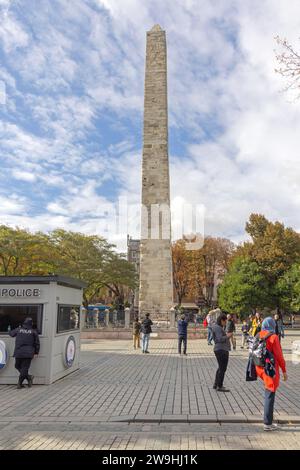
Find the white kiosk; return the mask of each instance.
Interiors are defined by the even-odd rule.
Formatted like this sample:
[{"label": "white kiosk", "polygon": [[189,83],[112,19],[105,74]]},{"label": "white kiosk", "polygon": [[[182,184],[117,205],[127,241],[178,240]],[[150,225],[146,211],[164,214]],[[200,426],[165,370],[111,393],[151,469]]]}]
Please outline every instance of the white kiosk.
[{"label": "white kiosk", "polygon": [[13,353],[16,339],[9,336],[9,330],[16,328],[23,323],[26,317],[32,317],[34,326],[39,334],[41,347],[39,356],[32,361],[30,370],[34,376],[34,384],[49,384],[79,369],[80,347],[80,330],[83,323],[81,316],[81,309],[83,289],[86,285],[83,281],[62,276],[0,276],[0,384],[17,384],[18,373],[14,366]]}]

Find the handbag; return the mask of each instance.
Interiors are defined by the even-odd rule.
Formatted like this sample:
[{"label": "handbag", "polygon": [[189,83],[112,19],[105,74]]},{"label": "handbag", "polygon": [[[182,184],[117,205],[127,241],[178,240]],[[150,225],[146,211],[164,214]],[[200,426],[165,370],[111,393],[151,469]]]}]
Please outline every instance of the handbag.
[{"label": "handbag", "polygon": [[248,360],[246,371],[246,381],[256,381],[257,379],[257,377],[256,368],[252,358],[251,359],[251,355]]}]

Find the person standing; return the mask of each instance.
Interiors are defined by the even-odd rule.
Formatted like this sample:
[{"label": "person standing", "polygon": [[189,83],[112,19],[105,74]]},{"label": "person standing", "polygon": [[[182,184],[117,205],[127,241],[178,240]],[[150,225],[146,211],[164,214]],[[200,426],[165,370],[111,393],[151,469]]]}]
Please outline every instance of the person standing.
[{"label": "person standing", "polygon": [[150,318],[150,314],[148,313],[145,314],[145,318],[143,321],[141,326],[141,330],[143,334],[142,347],[142,352],[145,353],[149,353],[148,349],[149,345],[150,333],[151,335],[152,330],[151,326],[154,324]]},{"label": "person standing", "polygon": [[269,375],[266,367],[256,366],[257,376],[263,380],[265,388],[264,417],[264,431],[275,431],[278,427],[273,424],[273,416],[275,397],[276,390],[278,389],[280,381],[280,369],[282,370],[284,382],[288,379],[286,370],[286,366],[278,336],[275,333],[276,324],[274,318],[268,317],[262,322],[262,329],[259,334],[261,339],[266,337],[266,349],[274,356],[275,364],[275,374],[273,377]]},{"label": "person standing", "polygon": [[253,337],[261,331],[262,321],[263,321],[260,312],[256,312],[254,319],[253,318],[251,329],[249,333]]},{"label": "person standing", "polygon": [[214,322],[212,315],[209,312],[206,317],[207,327],[208,333],[207,342],[208,340],[208,345],[212,345],[213,336],[212,331],[212,329]]},{"label": "person standing", "polygon": [[227,317],[226,329],[226,333],[231,333],[230,340],[232,344],[233,348],[233,350],[236,350],[236,340],[234,334],[236,330],[235,324],[234,323],[233,318],[231,314],[228,314]]},{"label": "person standing", "polygon": [[218,368],[216,373],[215,380],[213,388],[220,392],[228,392],[230,391],[223,386],[224,378],[227,368],[229,359],[230,343],[230,338],[233,333],[226,333],[225,329],[227,321],[227,316],[224,314],[220,314],[217,319],[217,323],[212,326],[212,330],[213,338],[215,344],[214,349],[214,353],[216,357],[218,364]]},{"label": "person standing", "polygon": [[19,372],[20,374],[18,382],[17,389],[24,388],[23,381],[27,379],[28,387],[32,387],[34,375],[29,375],[29,371],[32,359],[39,354],[40,347],[40,343],[39,338],[37,331],[33,327],[33,323],[32,318],[28,317],[25,320],[22,326],[10,331],[9,335],[16,338],[15,345],[14,355],[15,359],[15,367]]},{"label": "person standing", "polygon": [[183,342],[183,354],[186,355],[187,347],[187,334],[188,322],[185,318],[185,317],[184,313],[183,315],[182,313],[181,318],[178,322],[178,353],[181,354],[181,348]]},{"label": "person standing", "polygon": [[250,335],[251,327],[252,329],[252,324],[254,317],[251,313],[248,317],[247,325],[248,327],[248,332]]},{"label": "person standing", "polygon": [[246,320],[244,320],[243,323],[241,330],[242,330],[242,341],[241,348],[242,350],[245,346],[245,344],[247,348],[248,347],[247,340],[249,335],[248,330],[248,325]]},{"label": "person standing", "polygon": [[139,348],[140,348],[140,338],[141,324],[139,321],[138,317],[136,317],[133,323],[133,343],[134,349]]},{"label": "person standing", "polygon": [[276,314],[274,315],[275,325],[275,332],[278,337],[280,342],[281,342],[281,338],[284,338],[284,333],[283,322],[281,318],[280,318],[278,314]]}]

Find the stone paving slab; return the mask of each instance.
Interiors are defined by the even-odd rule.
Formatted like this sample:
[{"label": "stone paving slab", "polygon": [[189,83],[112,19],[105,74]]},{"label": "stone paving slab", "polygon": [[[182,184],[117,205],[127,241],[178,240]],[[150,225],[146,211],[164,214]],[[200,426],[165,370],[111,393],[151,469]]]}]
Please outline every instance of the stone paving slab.
[{"label": "stone paving slab", "polygon": [[289,381],[282,384],[276,396],[275,407],[275,420],[284,423],[283,430],[269,437],[262,433],[263,389],[261,382],[245,383],[245,372],[248,351],[240,350],[231,353],[225,385],[230,388],[231,393],[220,394],[211,388],[217,364],[212,350],[204,340],[188,341],[188,357],[180,357],[177,353],[176,340],[150,340],[150,355],[142,355],[140,351],[134,351],[130,341],[89,340],[82,343],[81,369],[68,377],[49,386],[36,386],[17,391],[14,385],[0,386],[0,448],[40,449],[82,449],[86,448],[97,449],[185,449],[236,448],[283,448],[299,448],[300,436],[300,403],[298,394],[300,378],[300,365],[292,365],[290,352],[293,340],[300,338],[300,333],[288,333],[282,343],[288,366]]},{"label": "stone paving slab", "polygon": [[149,427],[141,424],[141,429],[131,429],[130,425],[122,428],[116,427],[113,431],[106,428],[93,429],[89,431],[85,429],[59,429],[55,431],[44,428],[38,430],[34,428],[28,432],[13,430],[0,433],[0,449],[14,449],[27,450],[31,449],[74,450],[78,449],[109,450],[135,450],[139,449],[154,450],[194,450],[249,449],[253,450],[262,449],[281,449],[285,450],[300,449],[300,426],[285,426],[275,433],[262,433],[261,425],[207,424],[199,426],[183,425],[179,428],[171,425],[153,425]]}]

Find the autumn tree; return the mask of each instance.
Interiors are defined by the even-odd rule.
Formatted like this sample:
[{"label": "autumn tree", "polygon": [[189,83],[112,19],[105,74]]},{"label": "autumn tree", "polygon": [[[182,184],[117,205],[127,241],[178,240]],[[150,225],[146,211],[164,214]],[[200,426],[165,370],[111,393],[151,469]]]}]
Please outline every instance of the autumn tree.
[{"label": "autumn tree", "polygon": [[234,249],[234,245],[230,240],[223,238],[205,237],[203,246],[201,249],[191,251],[191,277],[190,294],[193,294],[196,299],[200,298],[204,298],[208,306],[212,305],[214,291],[216,282],[223,277],[229,266],[229,261]]},{"label": "autumn tree", "polygon": [[173,282],[177,297],[178,304],[182,304],[182,299],[186,296],[189,290],[189,287],[191,275],[191,259],[190,252],[186,249],[184,240],[178,240],[173,244],[172,249],[173,275]]},{"label": "autumn tree", "polygon": [[249,220],[246,225],[246,231],[252,239],[252,242],[247,242],[236,250],[235,256],[248,256],[252,259],[257,262],[271,283],[275,283],[279,278],[295,261],[300,260],[300,235],[291,228],[286,228],[281,222],[270,222],[262,214],[251,214]]},{"label": "autumn tree", "polygon": [[[279,281],[286,272],[290,270],[294,263],[300,262],[300,235],[292,229],[286,227],[278,221],[274,222],[269,221],[266,217],[260,214],[251,214],[249,220],[246,225],[246,231],[251,238],[251,241],[247,241],[236,249],[231,261],[232,265],[236,262],[234,260],[247,259],[254,263],[259,271],[260,276],[263,276],[264,282],[261,293],[264,300],[260,306],[279,308],[283,306],[282,297],[284,290],[283,285],[279,288]],[[238,282],[244,283],[244,276],[230,276],[230,270],[224,281],[229,293],[229,283],[234,281],[236,291],[243,290],[245,286],[241,285],[238,290]],[[220,296],[222,291],[220,287]],[[267,296],[264,295],[267,291]]]},{"label": "autumn tree", "polygon": [[228,268],[230,258],[234,248],[234,244],[229,240],[222,238],[206,237],[202,248],[195,250],[186,250],[185,240],[180,240],[173,244],[172,254],[173,256],[173,273],[174,285],[178,299],[179,304],[182,300],[186,296],[194,298],[196,302],[199,298],[204,298],[207,304],[211,307],[216,280],[221,278]]}]

